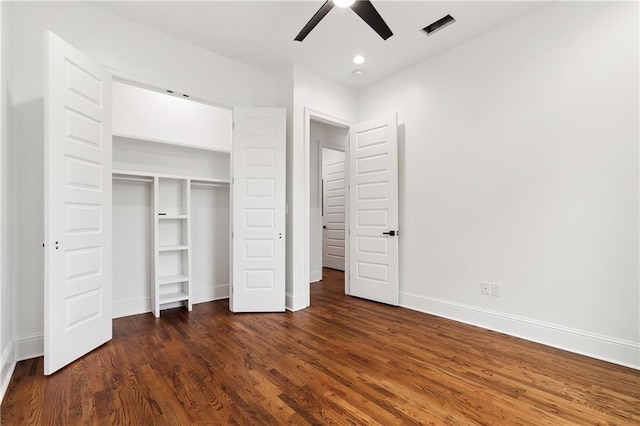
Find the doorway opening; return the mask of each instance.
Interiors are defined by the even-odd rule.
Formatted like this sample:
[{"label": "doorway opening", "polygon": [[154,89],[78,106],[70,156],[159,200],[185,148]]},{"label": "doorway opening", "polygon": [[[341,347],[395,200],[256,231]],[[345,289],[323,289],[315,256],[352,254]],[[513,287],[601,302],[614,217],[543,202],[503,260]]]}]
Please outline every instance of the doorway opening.
[{"label": "doorway opening", "polygon": [[309,143],[309,187],[309,211],[308,231],[309,253],[308,260],[309,283],[322,281],[324,268],[345,272],[348,266],[348,254],[346,232],[348,228],[347,202],[348,198],[348,167],[347,154],[349,127],[345,122],[338,122],[314,113],[308,115]]}]

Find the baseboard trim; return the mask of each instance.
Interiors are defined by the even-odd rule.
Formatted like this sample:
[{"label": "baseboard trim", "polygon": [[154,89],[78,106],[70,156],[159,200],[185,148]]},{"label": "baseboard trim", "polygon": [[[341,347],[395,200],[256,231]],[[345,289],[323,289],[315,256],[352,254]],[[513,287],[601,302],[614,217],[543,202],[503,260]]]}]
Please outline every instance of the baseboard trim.
[{"label": "baseboard trim", "polygon": [[[112,306],[112,318],[118,318],[147,313],[152,311],[152,301],[150,297],[145,298],[115,301]],[[229,284],[223,284],[217,286],[197,289],[193,291],[192,299],[192,303],[195,304],[224,299],[229,297]],[[182,301],[166,306],[171,307],[178,307],[182,305]]]},{"label": "baseboard trim", "polygon": [[10,382],[11,378],[16,366],[15,353],[14,348],[14,344],[11,340],[7,346],[0,357],[0,404],[4,397]]},{"label": "baseboard trim", "polygon": [[136,299],[125,300],[121,301],[114,301],[112,305],[112,318],[118,318],[146,313],[152,311],[151,303],[151,299],[149,296],[148,298]]},{"label": "baseboard trim", "polygon": [[229,298],[229,283],[226,284],[218,285],[214,287],[210,287],[201,289],[198,289],[193,292],[193,298],[192,303],[194,304],[214,301]]},{"label": "baseboard trim", "polygon": [[640,370],[640,343],[619,339],[522,317],[443,300],[405,292],[400,292],[400,306],[414,310],[488,329],[560,349],[598,359],[634,369]]},{"label": "baseboard trim", "polygon": [[286,293],[285,298],[285,309],[293,312],[304,309],[308,307],[308,303],[306,303],[305,297],[302,295],[295,296],[290,293]]},{"label": "baseboard trim", "polygon": [[310,274],[310,283],[313,283],[318,282],[322,280],[322,272],[320,271],[311,271]]},{"label": "baseboard trim", "polygon": [[38,357],[44,355],[44,333],[37,333],[30,335],[24,336],[14,340],[15,348],[15,357],[16,361],[20,361]]}]

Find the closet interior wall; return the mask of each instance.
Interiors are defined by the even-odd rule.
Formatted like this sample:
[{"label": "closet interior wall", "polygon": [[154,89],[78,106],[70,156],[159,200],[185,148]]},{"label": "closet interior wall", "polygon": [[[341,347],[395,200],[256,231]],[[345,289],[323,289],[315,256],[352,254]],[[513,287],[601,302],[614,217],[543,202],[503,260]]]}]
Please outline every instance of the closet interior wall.
[{"label": "closet interior wall", "polygon": [[[146,129],[154,123],[141,124],[135,115],[121,115],[122,104],[129,105],[138,92],[143,98],[149,94],[147,90],[127,88],[119,91],[128,95],[125,103],[114,97],[113,176],[113,318],[153,311],[156,268],[162,276],[168,265],[154,265],[155,246],[154,241],[154,182],[185,180],[189,194],[189,216],[187,220],[191,229],[189,237],[183,237],[189,246],[190,266],[185,272],[190,303],[199,303],[229,297],[230,203],[229,183],[230,175],[230,153],[219,149],[227,144],[230,150],[231,112],[223,110],[216,119],[216,126],[221,127],[220,122],[228,118],[229,132],[221,132],[212,143],[213,149],[188,146],[183,139],[174,144],[170,140],[176,136],[162,140],[153,134],[157,129]],[[162,309],[187,305],[187,303],[177,302],[163,305]],[[121,126],[119,116],[129,120]],[[145,107],[140,99],[136,99],[138,107]],[[157,111],[157,94],[153,94],[155,107]],[[178,115],[168,113],[161,119]],[[177,108],[169,103],[167,108]],[[127,131],[118,131],[126,127]]]}]

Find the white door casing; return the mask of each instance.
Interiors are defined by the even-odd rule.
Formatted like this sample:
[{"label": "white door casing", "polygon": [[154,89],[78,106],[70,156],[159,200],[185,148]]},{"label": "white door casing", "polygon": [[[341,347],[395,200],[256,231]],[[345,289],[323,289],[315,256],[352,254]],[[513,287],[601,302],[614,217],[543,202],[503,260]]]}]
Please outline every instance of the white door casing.
[{"label": "white door casing", "polygon": [[45,81],[45,171],[44,334],[44,374],[52,373],[111,339],[112,333],[111,293],[112,289],[111,180],[111,76],[102,68],[51,32],[45,35],[46,74]]},{"label": "white door casing", "polygon": [[[323,149],[322,175],[323,179],[322,191],[323,201],[323,267],[345,271],[345,202],[346,198],[345,181],[345,153],[340,151]],[[330,159],[325,161],[326,157]]]},{"label": "white door casing", "polygon": [[350,192],[349,196],[350,256],[350,295],[398,306],[398,165],[397,142],[397,116],[386,117],[352,126],[350,132],[349,165]]},{"label": "white door casing", "polygon": [[244,108],[234,108],[234,123],[232,153],[232,261],[230,308],[233,312],[281,312],[285,310],[285,251],[286,153],[286,119],[285,110],[281,108]]}]

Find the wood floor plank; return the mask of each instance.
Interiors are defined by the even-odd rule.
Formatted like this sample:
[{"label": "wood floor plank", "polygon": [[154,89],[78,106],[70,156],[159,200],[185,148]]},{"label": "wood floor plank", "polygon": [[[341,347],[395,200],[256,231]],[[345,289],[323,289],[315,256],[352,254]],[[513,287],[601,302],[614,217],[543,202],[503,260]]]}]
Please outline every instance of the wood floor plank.
[{"label": "wood floor plank", "polygon": [[2,425],[77,425],[134,424],[139,425],[308,424],[398,425],[403,424],[572,425],[593,424],[640,425],[640,372],[483,329],[397,307],[388,306],[344,295],[343,273],[325,269],[323,282],[311,285],[311,307],[296,313],[230,314],[227,300],[195,305],[192,312],[181,309],[164,311],[158,320],[150,313],[114,320],[114,339],[51,376],[44,377],[42,357],[18,363],[0,408]]}]

